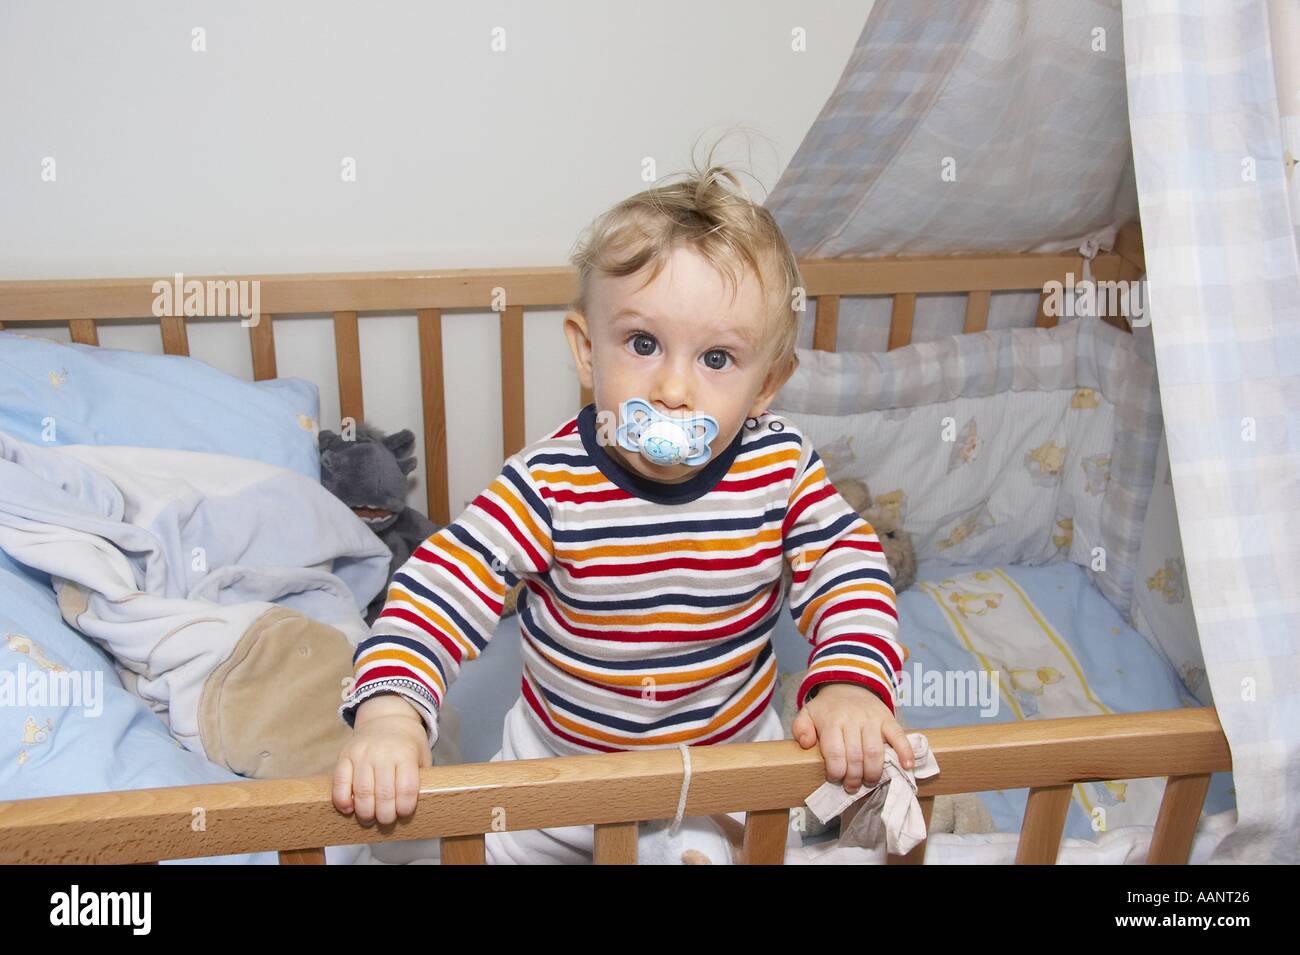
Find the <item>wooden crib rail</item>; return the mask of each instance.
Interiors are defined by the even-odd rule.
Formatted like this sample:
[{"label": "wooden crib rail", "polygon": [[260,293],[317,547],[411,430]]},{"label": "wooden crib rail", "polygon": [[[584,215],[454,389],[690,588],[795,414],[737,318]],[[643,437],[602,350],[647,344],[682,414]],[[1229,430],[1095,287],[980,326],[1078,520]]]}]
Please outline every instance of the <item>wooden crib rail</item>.
[{"label": "wooden crib rail", "polygon": [[[321,846],[442,837],[442,861],[483,863],[486,831],[594,824],[596,862],[635,862],[636,822],[673,817],[679,797],[684,765],[676,750],[444,766],[421,770],[422,793],[414,817],[392,826],[362,827],[332,808],[329,777],[255,781],[0,802],[0,863],[125,863],[279,850],[284,863],[324,862]],[[942,772],[918,785],[926,817],[937,795],[1028,787],[1031,791],[1016,861],[1023,863],[1055,861],[1074,783],[1160,776],[1169,777],[1149,854],[1149,862],[1186,863],[1211,773],[1232,768],[1226,739],[1212,707],[1165,711],[955,727],[926,731]],[[743,857],[749,863],[783,862],[788,812],[826,780],[820,752],[786,741],[694,747],[686,816],[748,811]],[[921,862],[923,845],[906,858],[892,862]]]},{"label": "wooden crib rail", "polygon": [[[410,312],[418,317],[427,513],[439,526],[450,522],[442,329],[443,310],[483,310],[499,324],[503,423],[502,456],[507,458],[525,445],[524,324],[526,310],[565,308],[576,292],[575,273],[568,267],[543,267],[241,276],[183,276],[184,283],[199,282],[222,305],[213,316],[155,315],[156,282],[176,284],[176,277],[0,282],[0,328],[28,323],[66,323],[74,343],[99,345],[99,320],[157,320],[165,354],[189,355],[188,322],[213,321],[236,312],[238,282],[258,283],[258,310],[247,325],[253,377],[258,380],[277,377],[276,316],[332,314],[341,417],[361,420],[364,415],[360,321],[368,313]],[[984,331],[992,292],[1038,290],[1041,296],[1037,325],[1050,328],[1057,320],[1044,311],[1047,283],[1083,274],[1083,258],[1077,254],[987,254],[962,256],[808,260],[800,264],[814,313],[814,348],[836,349],[841,297],[891,295],[894,299],[887,347],[893,349],[910,343],[917,294],[958,293],[968,296],[963,332]],[[1091,268],[1100,281],[1141,275],[1141,238],[1135,222],[1121,232],[1114,252],[1096,255]],[[1123,318],[1107,315],[1104,320],[1128,330]],[[579,403],[588,404],[592,396],[582,388]]]}]

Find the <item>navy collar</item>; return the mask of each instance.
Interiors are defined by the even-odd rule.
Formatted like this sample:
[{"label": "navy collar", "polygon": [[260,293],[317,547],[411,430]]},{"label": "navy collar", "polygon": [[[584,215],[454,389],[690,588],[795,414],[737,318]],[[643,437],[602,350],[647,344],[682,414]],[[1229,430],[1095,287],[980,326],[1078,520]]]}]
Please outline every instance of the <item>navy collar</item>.
[{"label": "navy collar", "polygon": [[596,412],[594,404],[589,404],[580,411],[577,418],[578,431],[585,449],[592,462],[607,479],[626,492],[644,500],[662,504],[683,504],[696,500],[713,490],[730,469],[743,443],[745,429],[740,430],[727,448],[720,454],[716,455],[686,481],[675,483],[654,481],[623,466],[597,441],[596,426]]}]

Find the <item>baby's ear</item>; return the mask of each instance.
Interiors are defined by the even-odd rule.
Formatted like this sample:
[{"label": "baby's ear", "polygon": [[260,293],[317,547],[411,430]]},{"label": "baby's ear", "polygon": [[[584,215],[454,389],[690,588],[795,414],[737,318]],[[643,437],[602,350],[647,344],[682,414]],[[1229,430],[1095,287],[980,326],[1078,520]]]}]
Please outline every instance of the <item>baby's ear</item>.
[{"label": "baby's ear", "polygon": [[797,356],[792,354],[788,359],[776,362],[769,371],[763,385],[763,390],[756,398],[749,412],[748,417],[757,417],[767,411],[780,390],[792,375],[798,364]]},{"label": "baby's ear", "polygon": [[590,389],[594,387],[594,377],[592,357],[592,346],[586,316],[579,312],[570,311],[565,314],[563,329],[571,351],[580,383],[584,387]]}]

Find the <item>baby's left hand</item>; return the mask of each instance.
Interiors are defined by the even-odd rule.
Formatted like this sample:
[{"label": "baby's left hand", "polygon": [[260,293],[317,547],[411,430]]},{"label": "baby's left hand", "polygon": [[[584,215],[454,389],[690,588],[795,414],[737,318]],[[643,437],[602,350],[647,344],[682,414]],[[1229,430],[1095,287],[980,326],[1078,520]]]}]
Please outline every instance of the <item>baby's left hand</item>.
[{"label": "baby's left hand", "polygon": [[793,737],[806,749],[819,742],[826,768],[827,780],[833,782],[843,781],[845,791],[852,794],[864,784],[874,786],[883,773],[885,744],[892,746],[904,768],[911,769],[915,767],[915,756],[903,730],[884,701],[862,686],[850,683],[825,683],[796,715],[792,725]]}]

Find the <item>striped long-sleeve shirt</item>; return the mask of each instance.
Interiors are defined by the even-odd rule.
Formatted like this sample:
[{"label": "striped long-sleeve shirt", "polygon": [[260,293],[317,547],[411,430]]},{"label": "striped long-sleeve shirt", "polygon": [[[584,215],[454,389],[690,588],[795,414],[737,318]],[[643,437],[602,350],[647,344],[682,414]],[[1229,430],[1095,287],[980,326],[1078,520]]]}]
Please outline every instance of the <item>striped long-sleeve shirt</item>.
[{"label": "striped long-sleeve shirt", "polygon": [[481,654],[498,624],[504,596],[518,579],[526,584],[518,603],[523,655],[522,692],[528,711],[558,752],[575,754],[747,739],[750,726],[769,705],[778,679],[770,634],[782,608],[782,562],[792,566],[789,607],[800,631],[812,644],[808,672],[797,691],[799,707],[824,682],[849,682],[864,686],[894,708],[904,652],[897,641],[896,595],[880,542],[869,524],[852,511],[827,478],[822,460],[793,424],[771,413],[748,421],[731,444],[682,484],[655,483],[620,466],[598,439],[594,405],[557,431],[508,459],[496,480],[452,523],[427,539],[393,577],[383,611],[355,654],[355,681],[339,712],[350,725],[361,702],[377,693],[399,693],[423,714],[431,748],[436,740],[438,709],[464,663]]}]

